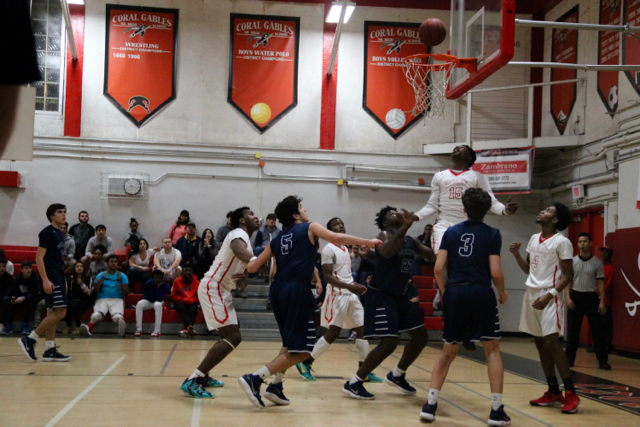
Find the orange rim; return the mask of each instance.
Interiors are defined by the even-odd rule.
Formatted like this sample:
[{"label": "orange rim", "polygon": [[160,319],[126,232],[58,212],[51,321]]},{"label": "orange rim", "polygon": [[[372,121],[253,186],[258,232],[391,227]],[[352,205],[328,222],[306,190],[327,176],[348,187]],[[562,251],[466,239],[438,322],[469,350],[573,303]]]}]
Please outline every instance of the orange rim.
[{"label": "orange rim", "polygon": [[[459,58],[453,55],[441,54],[416,54],[414,55],[410,55],[404,58],[403,62],[412,65],[424,67],[428,68],[432,71],[445,71],[449,69],[448,63],[449,64],[453,63],[455,68],[466,68],[470,73],[476,70],[476,58]],[[411,60],[420,59],[424,59],[432,58],[434,60],[444,62],[444,64],[437,64],[417,63]]]}]

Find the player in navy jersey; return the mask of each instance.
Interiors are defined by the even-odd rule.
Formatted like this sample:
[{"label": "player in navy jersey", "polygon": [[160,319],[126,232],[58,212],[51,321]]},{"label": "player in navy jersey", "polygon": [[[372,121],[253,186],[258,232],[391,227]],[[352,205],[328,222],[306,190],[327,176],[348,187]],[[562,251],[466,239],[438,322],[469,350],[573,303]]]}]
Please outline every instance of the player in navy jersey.
[{"label": "player in navy jersey", "polygon": [[39,233],[39,243],[36,255],[36,262],[42,281],[48,313],[46,318],[27,336],[20,339],[19,344],[21,348],[30,359],[37,360],[34,348],[37,344],[37,337],[44,334],[46,338],[46,347],[43,357],[43,361],[67,361],[71,358],[60,354],[57,349],[55,343],[56,326],[59,321],[63,320],[66,314],[67,298],[66,280],[64,274],[64,262],[62,256],[62,251],[64,247],[64,238],[60,228],[64,226],[66,221],[66,206],[58,203],[49,206],[46,211],[47,218],[51,224]]},{"label": "player in navy jersey", "polygon": [[412,212],[403,211],[399,213],[395,207],[387,206],[376,215],[376,223],[381,231],[378,237],[383,243],[377,250],[375,269],[365,299],[365,313],[364,338],[380,338],[380,344],[369,353],[355,375],[344,384],[343,393],[355,399],[372,400],[376,397],[363,387],[363,380],[397,348],[400,332],[407,332],[410,338],[397,365],[386,377],[384,382],[397,388],[406,395],[413,395],[417,392],[405,379],[405,373],[408,368],[417,358],[429,340],[424,323],[424,310],[412,303],[406,293],[411,277],[413,262],[416,255],[430,261],[434,261],[433,250],[425,246],[417,239],[405,235],[415,220]]},{"label": "player in navy jersey", "polygon": [[250,273],[256,272],[271,256],[275,258],[277,269],[270,291],[269,297],[282,339],[283,345],[279,355],[270,363],[253,373],[242,376],[238,381],[252,403],[260,409],[265,408],[260,393],[260,387],[265,377],[273,375],[273,380],[266,390],[265,397],[278,405],[289,405],[289,400],[283,395],[282,380],[284,373],[287,369],[308,358],[314,347],[316,337],[315,316],[316,303],[309,287],[314,271],[318,238],[338,244],[346,244],[375,246],[381,243],[378,239],[363,239],[345,234],[332,232],[317,223],[309,223],[307,213],[300,203],[301,199],[296,196],[289,196],[276,205],[275,213],[283,228],[281,234],[268,245],[260,256],[252,258],[247,268]]},{"label": "player in navy jersey", "polygon": [[492,199],[486,191],[478,188],[470,188],[462,195],[462,201],[468,220],[448,228],[443,235],[434,271],[438,286],[443,296],[443,338],[445,342],[441,355],[435,363],[433,369],[428,399],[423,408],[419,418],[426,421],[435,421],[439,391],[443,385],[451,364],[457,353],[463,340],[468,339],[472,342],[482,341],[488,363],[488,370],[492,399],[492,408],[488,422],[491,426],[510,426],[510,418],[506,415],[502,402],[503,380],[503,367],[499,347],[500,331],[498,309],[495,295],[491,287],[492,280],[498,290],[500,303],[504,304],[509,297],[504,288],[504,280],[500,256],[502,241],[500,231],[483,223],[483,218],[491,207]]}]

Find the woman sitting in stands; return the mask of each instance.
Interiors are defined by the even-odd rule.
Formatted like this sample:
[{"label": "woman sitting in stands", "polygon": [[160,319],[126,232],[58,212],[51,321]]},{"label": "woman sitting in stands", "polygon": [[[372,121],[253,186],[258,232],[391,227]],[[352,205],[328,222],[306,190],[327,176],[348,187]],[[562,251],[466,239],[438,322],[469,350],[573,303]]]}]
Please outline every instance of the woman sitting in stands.
[{"label": "woman sitting in stands", "polygon": [[[63,333],[68,334],[79,334],[81,322],[81,315],[86,311],[93,307],[94,301],[89,284],[89,279],[85,274],[83,264],[78,261],[75,265],[73,273],[67,276],[67,295],[68,303],[65,319],[67,326]],[[75,322],[76,328],[71,325]]]}]

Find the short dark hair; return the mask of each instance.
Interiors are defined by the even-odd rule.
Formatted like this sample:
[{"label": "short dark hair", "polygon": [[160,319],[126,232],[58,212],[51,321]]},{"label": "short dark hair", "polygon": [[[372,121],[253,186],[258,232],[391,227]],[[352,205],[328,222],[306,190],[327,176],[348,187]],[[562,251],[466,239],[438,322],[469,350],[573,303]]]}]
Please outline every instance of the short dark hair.
[{"label": "short dark hair", "polygon": [[7,264],[7,260],[3,258],[0,258],[0,264],[5,264],[5,265]]},{"label": "short dark hair", "polygon": [[582,232],[578,234],[578,238],[583,237],[587,237],[591,243],[593,240],[591,234],[587,232]]},{"label": "short dark hair", "polygon": [[88,215],[89,215],[87,211],[83,210],[79,212],[78,215],[79,216],[84,213]]},{"label": "short dark hair", "polygon": [[470,158],[468,166],[470,168],[475,164],[477,157],[477,156],[474,150],[468,145],[462,145],[468,150],[470,157]]},{"label": "short dark hair", "polygon": [[46,211],[46,215],[49,222],[52,222],[51,217],[54,216],[56,211],[62,209],[66,209],[66,205],[58,203],[54,203],[49,206]]},{"label": "short dark hair", "polygon": [[388,205],[384,207],[376,214],[375,219],[375,223],[378,227],[380,230],[384,230],[384,223],[386,219],[386,216],[388,212],[393,210],[397,210],[396,208]]},{"label": "short dark hair", "polygon": [[230,218],[231,220],[231,229],[235,229],[239,227],[239,221],[244,215],[244,211],[246,210],[250,210],[250,208],[245,206],[233,210]]},{"label": "short dark hair", "polygon": [[226,218],[229,219],[232,215],[234,211],[230,211],[226,214]]},{"label": "short dark hair", "polygon": [[288,196],[278,203],[275,209],[275,214],[279,221],[283,226],[283,228],[287,228],[295,223],[295,219],[293,215],[299,214],[299,209],[298,207],[302,200],[303,199],[295,195]]},{"label": "short dark hair", "polygon": [[462,197],[462,202],[467,214],[468,218],[473,221],[481,221],[484,217],[491,207],[491,197],[487,192],[480,188],[469,188],[464,193]]},{"label": "short dark hair", "polygon": [[0,258],[6,258],[6,252],[4,248],[0,248]]},{"label": "short dark hair", "polygon": [[329,229],[331,228],[333,222],[341,219],[338,217],[332,217],[327,223],[326,228]]},{"label": "short dark hair", "polygon": [[32,261],[28,260],[23,260],[21,263],[21,269],[25,267],[33,268],[33,264]]},{"label": "short dark hair", "polygon": [[93,252],[97,251],[95,250],[100,250],[103,255],[107,252],[107,248],[103,245],[99,244],[95,246]]},{"label": "short dark hair", "polygon": [[106,262],[108,264],[110,260],[115,258],[118,262],[118,256],[114,254],[112,254],[107,257]]},{"label": "short dark hair", "polygon": [[190,265],[185,265],[184,267],[183,265],[182,272],[184,276],[184,272],[186,269],[190,269],[192,272],[193,274],[193,267]]},{"label": "short dark hair", "polygon": [[164,275],[164,273],[160,270],[154,270],[152,274],[153,278],[155,276],[159,276],[163,277]]},{"label": "short dark hair", "polygon": [[273,213],[269,213],[266,217],[267,220],[272,219],[272,220],[276,220],[277,219],[275,214]]},{"label": "short dark hair", "polygon": [[96,231],[100,229],[104,229],[106,232],[106,226],[102,224],[100,224],[96,226],[95,229]]},{"label": "short dark hair", "polygon": [[570,224],[572,220],[572,217],[568,208],[562,203],[557,202],[553,204],[556,210],[555,218],[559,219],[556,225],[556,230],[561,231],[565,230]]}]

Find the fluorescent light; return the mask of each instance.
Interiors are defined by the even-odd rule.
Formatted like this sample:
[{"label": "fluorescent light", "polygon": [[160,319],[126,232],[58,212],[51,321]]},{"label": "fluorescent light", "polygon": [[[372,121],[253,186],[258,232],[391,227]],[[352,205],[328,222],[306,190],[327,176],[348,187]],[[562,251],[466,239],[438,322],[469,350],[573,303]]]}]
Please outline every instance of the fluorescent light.
[{"label": "fluorescent light", "polygon": [[85,1],[83,0],[67,0],[67,3],[70,4],[77,4],[84,5],[85,3]]},{"label": "fluorescent light", "polygon": [[[342,2],[337,1],[332,3],[332,5],[326,20],[327,23],[338,23],[341,15]],[[348,22],[355,8],[355,3],[349,2],[347,4],[346,15],[345,13],[344,23]]]}]

